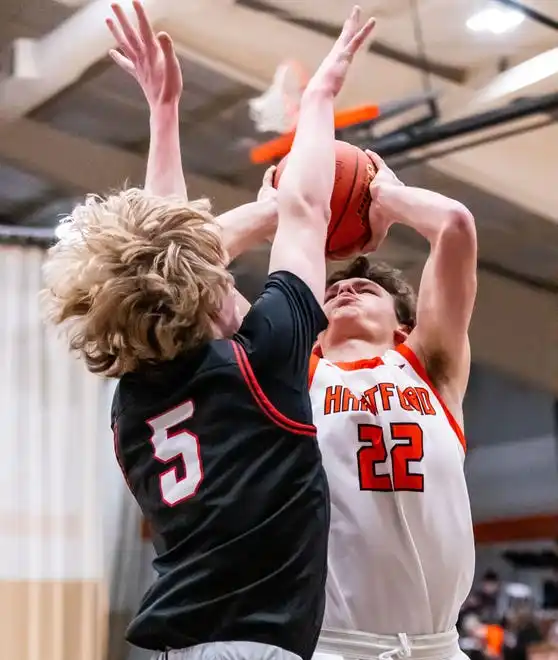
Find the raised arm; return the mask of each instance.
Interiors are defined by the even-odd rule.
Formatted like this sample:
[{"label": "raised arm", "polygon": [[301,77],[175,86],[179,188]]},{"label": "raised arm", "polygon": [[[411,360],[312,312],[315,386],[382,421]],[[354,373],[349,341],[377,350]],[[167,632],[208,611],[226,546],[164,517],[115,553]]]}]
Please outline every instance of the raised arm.
[{"label": "raised arm", "polygon": [[423,271],[417,302],[417,325],[407,342],[422,361],[434,383],[446,392],[454,403],[460,405],[466,390],[470,366],[470,353],[468,335],[476,294],[477,239],[474,218],[467,208],[459,202],[432,191],[403,186],[377,155],[370,153],[379,171],[371,186],[372,213],[379,213],[389,222],[399,222],[414,229],[430,242],[430,253]]},{"label": "raised arm", "polygon": [[344,25],[342,33],[310,81],[303,95],[295,138],[279,185],[278,196],[279,213],[278,226],[271,252],[269,272],[285,270],[295,274],[307,284],[319,302],[323,302],[325,286],[325,245],[327,226],[330,215],[330,202],[334,183],[335,163],[334,100],[343,85],[349,66],[356,52],[373,29],[374,23],[373,18],[362,25],[359,8],[355,7]]},{"label": "raised arm", "polygon": [[[143,7],[140,2],[134,2],[133,6],[137,17],[138,30],[131,24],[121,6],[117,4],[113,5],[114,18],[108,18],[106,22],[115,40],[119,50],[112,49],[109,54],[121,68],[137,80],[148,102],[150,113],[150,140],[145,185],[145,189],[158,196],[179,196],[187,199],[187,188],[182,165],[180,138],[179,107],[183,84],[180,66],[171,38],[165,33],[155,34]],[[277,217],[276,194],[271,185],[272,169],[266,175],[257,201],[236,208],[215,219],[222,230],[223,243],[231,260],[265,240],[276,229]]]},{"label": "raised arm", "polygon": [[223,241],[231,261],[244,252],[264,242],[273,235],[277,227],[277,192],[273,186],[273,178],[276,167],[272,166],[268,168],[264,175],[261,187],[256,201],[245,204],[220,215],[216,219],[221,229]]},{"label": "raised arm", "polygon": [[155,34],[143,7],[140,2],[134,2],[133,6],[137,17],[138,30],[131,24],[121,6],[117,4],[112,5],[115,18],[107,18],[106,23],[114,38],[119,50],[111,49],[109,54],[118,66],[135,78],[144,93],[149,106],[150,116],[150,141],[145,183],[145,189],[157,196],[179,196],[187,199],[187,188],[183,173],[179,129],[179,106],[183,85],[181,70],[170,36],[163,32]]}]

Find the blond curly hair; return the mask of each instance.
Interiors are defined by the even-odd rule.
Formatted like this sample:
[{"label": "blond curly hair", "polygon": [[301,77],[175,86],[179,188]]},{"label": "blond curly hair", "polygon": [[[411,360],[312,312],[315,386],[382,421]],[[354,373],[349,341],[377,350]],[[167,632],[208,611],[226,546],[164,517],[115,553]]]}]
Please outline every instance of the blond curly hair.
[{"label": "blond curly hair", "polygon": [[60,241],[50,249],[43,269],[46,287],[41,295],[47,320],[56,325],[61,324],[68,334],[70,348],[83,356],[89,371],[111,377],[119,377],[149,364],[170,360],[213,337],[214,329],[213,321],[217,319],[225,297],[230,290],[232,279],[226,268],[226,254],[207,199],[187,203],[183,199],[155,197],[140,189],[132,188],[104,198],[91,195],[67,217],[67,228]]}]

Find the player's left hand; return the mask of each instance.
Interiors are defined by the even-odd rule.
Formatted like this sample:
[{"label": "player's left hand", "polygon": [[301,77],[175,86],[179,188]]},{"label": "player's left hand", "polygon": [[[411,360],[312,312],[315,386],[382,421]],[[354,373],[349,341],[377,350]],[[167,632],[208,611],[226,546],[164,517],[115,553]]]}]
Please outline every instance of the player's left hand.
[{"label": "player's left hand", "polygon": [[267,201],[276,202],[277,200],[277,189],[273,185],[273,181],[276,170],[276,166],[272,165],[266,171],[263,178],[262,183],[257,196],[257,201],[260,202],[269,202]]},{"label": "player's left hand", "polygon": [[106,23],[118,46],[118,50],[112,48],[109,53],[115,63],[137,80],[143,91],[151,109],[161,105],[177,104],[181,97],[183,82],[180,65],[170,37],[166,32],[155,34],[141,3],[136,0],[133,5],[138,21],[138,31],[133,27],[121,6],[115,3],[111,5],[116,20],[107,17]]},{"label": "player's left hand", "polygon": [[372,239],[365,247],[362,251],[369,252],[376,251],[387,235],[389,229],[396,219],[387,213],[382,204],[382,191],[387,187],[400,187],[404,185],[378,154],[370,150],[366,150],[366,153],[372,162],[376,170],[376,173],[370,185],[371,203],[369,213],[369,220],[372,232]]},{"label": "player's left hand", "polygon": [[[273,165],[266,170],[263,178],[262,183],[257,196],[257,201],[263,203],[272,205],[274,215],[276,216],[278,212],[277,195],[277,190],[273,185],[273,181],[277,167]],[[272,242],[274,238],[276,229],[276,222],[274,228],[274,229],[266,238],[267,241]]]}]

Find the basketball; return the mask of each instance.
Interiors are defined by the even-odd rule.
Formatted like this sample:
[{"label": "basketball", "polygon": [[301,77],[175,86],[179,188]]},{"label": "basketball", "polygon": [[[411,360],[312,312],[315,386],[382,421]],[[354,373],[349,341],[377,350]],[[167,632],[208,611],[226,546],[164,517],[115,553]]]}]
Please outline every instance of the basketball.
[{"label": "basketball", "polygon": [[[331,216],[328,228],[326,247],[326,257],[333,259],[345,259],[357,254],[371,239],[372,235],[368,215],[370,203],[370,195],[369,186],[375,174],[374,165],[363,150],[346,142],[337,140],[335,146],[336,167],[334,187],[331,200]],[[277,187],[289,156],[285,156],[280,162],[275,173],[274,185]]]}]

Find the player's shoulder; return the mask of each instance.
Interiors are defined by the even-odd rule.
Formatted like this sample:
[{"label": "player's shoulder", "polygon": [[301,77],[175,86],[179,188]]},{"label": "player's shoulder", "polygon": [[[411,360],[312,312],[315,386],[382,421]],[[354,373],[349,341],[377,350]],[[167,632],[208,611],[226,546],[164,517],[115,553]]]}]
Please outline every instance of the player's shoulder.
[{"label": "player's shoulder", "polygon": [[213,378],[219,381],[225,372],[236,366],[236,359],[232,341],[219,339],[208,342],[194,351],[157,365],[150,365],[144,369],[134,373],[126,374],[118,381],[113,397],[111,417],[113,422],[124,413],[135,414],[139,410],[142,417],[152,409],[157,409],[161,404],[179,396],[186,397],[189,390],[193,389],[198,381]]},{"label": "player's shoulder", "polygon": [[265,284],[264,289],[277,287],[280,288],[291,288],[302,291],[305,293],[309,293],[312,295],[309,287],[306,282],[293,272],[286,270],[277,270],[270,273],[269,274]]}]

